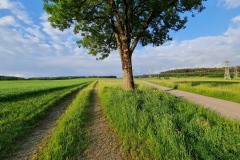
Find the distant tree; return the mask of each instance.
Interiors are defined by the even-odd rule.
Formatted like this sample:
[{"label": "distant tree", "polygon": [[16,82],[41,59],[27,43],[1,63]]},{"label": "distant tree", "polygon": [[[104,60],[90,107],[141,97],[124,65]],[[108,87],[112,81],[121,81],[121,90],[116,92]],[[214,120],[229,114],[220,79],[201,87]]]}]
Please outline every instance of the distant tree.
[{"label": "distant tree", "polygon": [[62,31],[73,26],[75,34],[81,33],[83,39],[77,41],[78,45],[86,48],[90,51],[87,53],[94,55],[101,54],[100,60],[108,57],[111,51],[118,49],[121,58],[124,81],[125,89],[129,90],[134,88],[133,74],[132,69],[132,54],[138,43],[139,43],[143,46],[150,44],[158,46],[171,39],[169,35],[169,30],[177,31],[185,27],[185,23],[187,22],[187,17],[184,13],[189,12],[193,16],[204,9],[203,2],[207,0],[44,0],[44,8],[50,15],[49,20],[51,23],[52,27],[60,29]]}]

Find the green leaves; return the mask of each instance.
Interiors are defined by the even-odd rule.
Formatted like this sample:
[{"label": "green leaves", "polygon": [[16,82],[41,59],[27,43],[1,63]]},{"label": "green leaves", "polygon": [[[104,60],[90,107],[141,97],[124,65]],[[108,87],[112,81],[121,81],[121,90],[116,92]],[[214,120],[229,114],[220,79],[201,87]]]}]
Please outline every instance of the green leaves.
[{"label": "green leaves", "polygon": [[[116,50],[118,47],[125,51],[123,43],[127,43],[128,48],[131,48],[132,53],[139,41],[144,46],[149,44],[160,45],[170,40],[169,34],[170,30],[177,31],[184,28],[187,21],[187,17],[183,17],[184,12],[189,12],[193,14],[200,12],[204,9],[203,2],[207,0],[152,0],[148,1],[142,0],[112,0],[108,1],[98,0],[44,0],[44,8],[50,15],[49,20],[54,28],[58,28],[62,31],[73,26],[75,35],[81,33],[83,39],[77,42],[79,46],[82,46],[89,49],[89,53],[95,56],[100,52],[102,56],[100,59],[107,57],[112,50]],[[127,41],[123,41],[127,39]]]}]

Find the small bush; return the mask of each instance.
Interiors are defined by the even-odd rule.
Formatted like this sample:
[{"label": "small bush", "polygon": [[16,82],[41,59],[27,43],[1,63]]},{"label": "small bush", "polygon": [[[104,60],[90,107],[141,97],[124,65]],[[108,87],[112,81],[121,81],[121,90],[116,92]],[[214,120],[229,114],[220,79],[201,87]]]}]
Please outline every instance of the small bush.
[{"label": "small bush", "polygon": [[175,84],[173,88],[174,89],[178,89],[179,85],[177,84]]},{"label": "small bush", "polygon": [[200,82],[193,82],[195,81],[191,82],[191,86],[197,86],[201,84]]}]

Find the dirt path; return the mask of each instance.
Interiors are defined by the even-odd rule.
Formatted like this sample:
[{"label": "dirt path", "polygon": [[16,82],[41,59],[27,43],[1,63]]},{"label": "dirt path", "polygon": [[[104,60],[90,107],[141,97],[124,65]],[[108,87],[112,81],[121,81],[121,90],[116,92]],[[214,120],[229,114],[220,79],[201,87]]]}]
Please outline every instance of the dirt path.
[{"label": "dirt path", "polygon": [[8,158],[8,160],[31,160],[35,152],[36,154],[37,149],[40,144],[42,139],[48,135],[54,127],[56,121],[61,115],[65,110],[67,107],[76,96],[78,94],[79,90],[66,97],[58,103],[57,103],[55,107],[53,107],[51,111],[47,114],[43,120],[41,120],[37,126],[28,137],[29,138],[22,140],[24,141],[19,142],[17,142],[21,144],[20,149],[13,157]]},{"label": "dirt path", "polygon": [[123,160],[124,158],[123,154],[121,153],[120,148],[121,144],[120,144],[115,136],[113,131],[104,115],[102,110],[100,106],[100,102],[97,91],[98,90],[97,85],[96,85],[94,89],[93,98],[94,106],[93,110],[92,115],[91,114],[92,119],[87,130],[88,133],[90,138],[90,148],[89,148],[85,151],[84,160]]},{"label": "dirt path", "polygon": [[240,104],[238,103],[228,101],[210,97],[205,96],[197,94],[187,92],[164,87],[157,85],[145,81],[141,81],[144,83],[155,88],[165,91],[174,95],[178,97],[182,97],[186,99],[202,106],[209,109],[214,111],[224,116],[229,118],[234,119],[240,120]]}]

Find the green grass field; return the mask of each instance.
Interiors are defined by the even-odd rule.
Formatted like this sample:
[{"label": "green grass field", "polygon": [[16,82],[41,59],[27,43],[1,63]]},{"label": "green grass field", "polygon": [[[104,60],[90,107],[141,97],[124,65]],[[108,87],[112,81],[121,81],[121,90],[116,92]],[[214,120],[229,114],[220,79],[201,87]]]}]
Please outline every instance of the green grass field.
[{"label": "green grass field", "polygon": [[[5,82],[0,81],[1,90],[0,113],[0,158],[5,157],[12,154],[13,151],[17,148],[16,141],[25,137],[30,130],[32,128],[37,125],[38,120],[42,118],[48,111],[52,107],[59,101],[68,95],[89,84],[90,80],[83,79],[81,80],[57,81],[3,81]],[[7,90],[7,93],[3,92]],[[16,92],[13,91],[16,90]]]},{"label": "green grass field", "polygon": [[199,94],[217,98],[235,102],[240,103],[240,80],[228,80],[226,81],[221,78],[217,78],[197,77],[189,78],[179,78],[159,79],[143,79],[149,82],[163,86],[164,86],[177,89],[186,91]]},{"label": "green grass field", "polygon": [[196,105],[170,95],[161,91],[150,88],[140,83],[139,88],[135,91],[127,92],[122,89],[118,82],[112,81],[112,85],[110,82],[101,82],[99,93],[104,110],[113,127],[120,137],[121,137],[124,144],[123,150],[131,155],[135,159],[185,159],[220,159],[224,160],[229,159],[239,159],[240,155],[240,123],[223,118],[212,112]]},{"label": "green grass field", "polygon": [[[74,79],[72,80],[27,80],[7,81],[0,81],[0,102],[7,101],[11,100],[9,99],[13,99],[15,100],[17,98],[21,99],[22,97],[27,96],[41,92],[54,90],[58,88],[60,88],[60,89],[65,87],[77,85],[79,84],[79,79]],[[90,80],[86,79],[81,79],[81,82],[87,82]]]},{"label": "green grass field", "polygon": [[[98,83],[98,92],[103,110],[113,129],[118,137],[122,142],[122,150],[126,155],[130,155],[133,159],[146,160],[158,159],[165,160],[173,159],[178,160],[187,160],[204,159],[215,160],[215,159],[224,160],[229,159],[234,160],[238,160],[240,156],[240,121],[228,120],[211,111],[182,99],[173,96],[162,91],[156,90],[141,83],[141,81],[137,81],[137,89],[133,91],[125,91],[122,87],[122,80],[113,80],[100,79]],[[90,144],[85,130],[89,123],[89,119],[93,102],[92,95],[95,79],[79,79],[77,80],[49,81],[8,81],[0,82],[7,93],[1,90],[0,113],[0,159],[4,158],[16,151],[17,147],[14,143],[21,138],[26,137],[30,134],[28,134],[55,104],[64,97],[82,88],[76,97],[56,122],[56,126],[48,136],[44,140],[44,144],[39,149],[38,154],[33,158],[38,159],[81,159],[81,155],[86,148]],[[178,84],[179,89],[183,85],[202,88],[208,90],[215,87],[220,90],[224,88],[231,94],[239,85],[237,81],[228,81],[224,83],[220,80],[212,79],[193,79],[184,78],[180,79],[168,79],[164,80],[152,79],[147,80],[156,83],[163,82],[170,87]],[[231,91],[227,89],[233,87]]]}]

